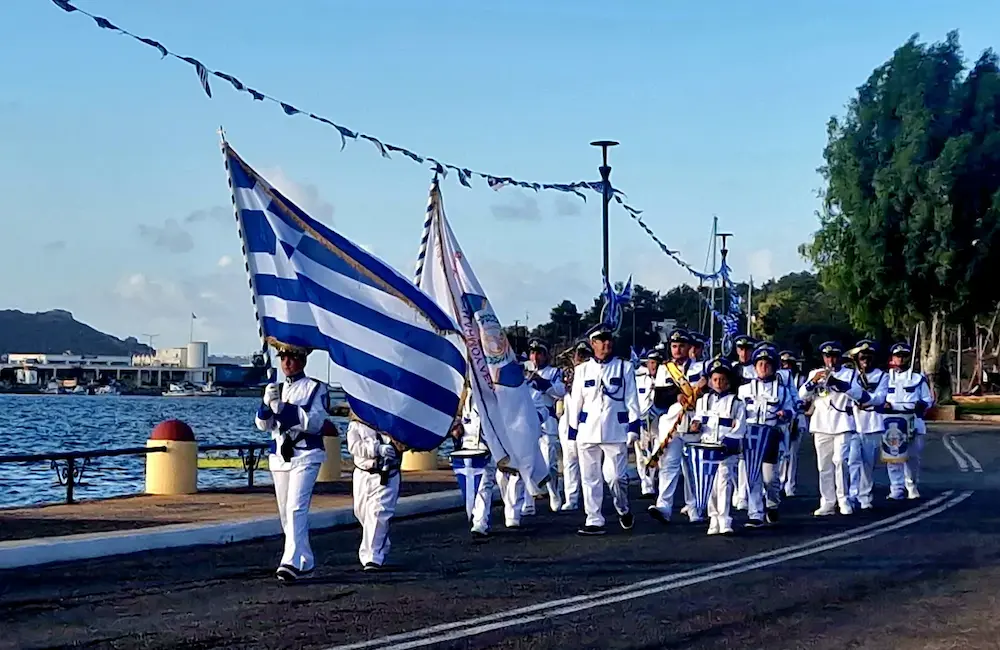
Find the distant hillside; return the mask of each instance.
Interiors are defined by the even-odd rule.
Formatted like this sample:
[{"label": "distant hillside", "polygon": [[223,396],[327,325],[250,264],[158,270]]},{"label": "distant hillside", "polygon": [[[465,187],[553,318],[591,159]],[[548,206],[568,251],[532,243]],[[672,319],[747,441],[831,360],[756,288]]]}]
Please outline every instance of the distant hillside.
[{"label": "distant hillside", "polygon": [[45,353],[56,354],[69,352],[74,354],[113,355],[152,354],[153,349],[132,337],[122,340],[75,320],[70,312],[62,310],[54,310],[36,313],[26,313],[16,310],[0,310],[0,354],[19,353]]}]

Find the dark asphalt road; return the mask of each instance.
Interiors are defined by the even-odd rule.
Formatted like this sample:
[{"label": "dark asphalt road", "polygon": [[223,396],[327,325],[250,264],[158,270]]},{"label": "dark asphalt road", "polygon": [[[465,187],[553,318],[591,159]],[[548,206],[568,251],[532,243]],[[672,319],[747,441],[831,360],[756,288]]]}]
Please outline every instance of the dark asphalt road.
[{"label": "dark asphalt road", "polygon": [[[0,574],[0,648],[332,648],[355,644],[375,648],[889,648],[997,648],[1000,574],[1000,517],[994,504],[1000,488],[1000,431],[965,426],[948,429],[984,470],[962,472],[936,429],[925,451],[924,500],[891,505],[880,498],[877,513],[818,519],[809,516],[817,504],[812,446],[803,449],[802,480],[805,496],[785,502],[781,527],[743,532],[732,538],[708,538],[699,524],[661,525],[641,514],[632,533],[616,530],[603,538],[580,539],[573,534],[582,519],[582,513],[540,514],[526,520],[528,530],[514,534],[501,530],[486,544],[472,544],[461,513],[395,523],[393,530],[393,571],[375,576],[362,573],[356,559],[358,530],[314,534],[313,543],[321,563],[316,581],[285,588],[271,578],[279,541],[154,553]],[[883,469],[878,494],[886,493]],[[649,502],[635,501],[637,513]],[[440,624],[442,632],[424,631]]]}]

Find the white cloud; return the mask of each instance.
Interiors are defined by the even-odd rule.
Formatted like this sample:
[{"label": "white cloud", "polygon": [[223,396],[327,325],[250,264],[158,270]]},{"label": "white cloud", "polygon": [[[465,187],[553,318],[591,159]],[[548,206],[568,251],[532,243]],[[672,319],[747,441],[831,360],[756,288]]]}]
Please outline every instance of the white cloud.
[{"label": "white cloud", "polygon": [[264,169],[262,176],[290,200],[312,217],[328,225],[333,225],[334,205],[320,196],[319,190],[316,185],[294,181],[285,174],[281,168]]},{"label": "white cloud", "polygon": [[234,219],[233,209],[230,207],[218,206],[214,206],[206,209],[198,209],[193,211],[186,216],[184,221],[187,223],[193,223],[210,220],[219,221],[228,221]]},{"label": "white cloud", "polygon": [[190,233],[183,228],[176,219],[167,218],[162,226],[152,226],[141,223],[138,227],[140,236],[150,242],[155,246],[173,253],[185,253],[194,248],[194,240]]},{"label": "white cloud", "polygon": [[775,275],[773,265],[774,256],[772,251],[768,249],[761,249],[751,252],[747,257],[748,272],[755,278],[755,283],[759,284],[774,277]]},{"label": "white cloud", "polygon": [[510,199],[507,203],[490,205],[490,209],[495,218],[502,220],[513,221],[537,221],[541,219],[541,214],[537,199],[531,196],[512,193]]},{"label": "white cloud", "polygon": [[220,268],[225,268],[231,265],[233,261],[231,256],[227,255],[223,255],[217,262],[217,266]]}]

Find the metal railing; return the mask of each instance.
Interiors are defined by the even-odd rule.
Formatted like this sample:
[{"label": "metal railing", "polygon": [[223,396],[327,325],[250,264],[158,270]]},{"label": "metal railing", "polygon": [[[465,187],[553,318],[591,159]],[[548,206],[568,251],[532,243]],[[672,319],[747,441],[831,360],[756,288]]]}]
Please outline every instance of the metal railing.
[{"label": "metal railing", "polygon": [[247,474],[248,487],[254,487],[254,473],[259,468],[260,462],[265,456],[270,447],[270,443],[244,443],[240,444],[220,444],[199,446],[199,452],[218,451],[237,451],[244,470]]},{"label": "metal railing", "polygon": [[74,504],[74,490],[77,485],[82,485],[82,480],[85,470],[90,466],[92,459],[122,456],[137,455],[145,455],[151,453],[167,452],[167,447],[139,447],[105,450],[91,450],[34,454],[17,454],[0,456],[0,463],[24,463],[49,462],[51,468],[56,472],[57,480],[66,487],[66,504]]}]

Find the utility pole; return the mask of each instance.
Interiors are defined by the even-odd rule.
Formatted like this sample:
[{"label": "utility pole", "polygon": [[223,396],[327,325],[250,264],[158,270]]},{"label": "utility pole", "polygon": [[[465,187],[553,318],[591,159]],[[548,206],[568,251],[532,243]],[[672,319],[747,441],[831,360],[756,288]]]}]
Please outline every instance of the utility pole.
[{"label": "utility pole", "polygon": [[608,148],[619,145],[616,141],[605,140],[603,141],[594,141],[589,144],[602,148],[602,164],[599,168],[603,185],[602,191],[603,205],[603,275],[610,284],[609,267],[609,219],[608,215],[610,202],[612,194],[610,188],[610,178],[611,168],[608,164]]},{"label": "utility pole", "polygon": [[[708,317],[710,329],[709,355],[710,359],[714,357],[715,333],[715,318],[714,314],[717,280],[713,278],[710,290]],[[717,268],[717,245],[718,219],[716,215],[713,215],[713,232],[711,241],[712,249],[712,261],[711,270],[714,274]]]}]

